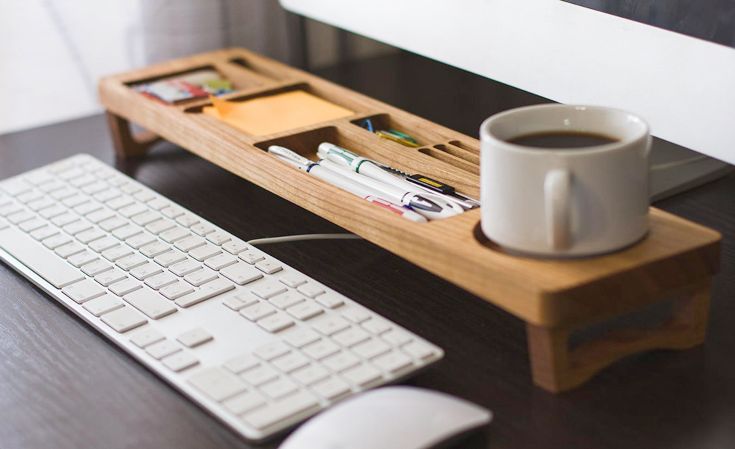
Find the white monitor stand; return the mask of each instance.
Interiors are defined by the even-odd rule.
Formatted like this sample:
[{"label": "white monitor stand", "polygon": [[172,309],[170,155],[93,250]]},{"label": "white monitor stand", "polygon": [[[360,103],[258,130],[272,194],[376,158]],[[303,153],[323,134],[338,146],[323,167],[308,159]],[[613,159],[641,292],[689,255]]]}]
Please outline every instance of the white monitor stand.
[{"label": "white monitor stand", "polygon": [[651,125],[654,135],[669,142],[658,142],[652,156],[653,164],[659,166],[652,176],[652,199],[658,199],[705,182],[730,170],[735,158],[735,49],[556,0],[382,0],[360,1],[334,0],[279,0],[288,10],[519,88],[562,103],[609,105],[632,111],[644,117]]}]

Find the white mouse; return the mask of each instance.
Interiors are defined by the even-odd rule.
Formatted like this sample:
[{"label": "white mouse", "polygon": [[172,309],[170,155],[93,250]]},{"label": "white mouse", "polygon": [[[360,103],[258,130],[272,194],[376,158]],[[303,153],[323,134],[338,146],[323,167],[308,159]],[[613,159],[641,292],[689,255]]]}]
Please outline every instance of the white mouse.
[{"label": "white mouse", "polygon": [[408,386],[395,386],[368,391],[338,404],[313,418],[298,429],[283,442],[279,449],[428,449],[459,435],[489,423],[493,414],[488,410],[464,400],[442,393]]}]

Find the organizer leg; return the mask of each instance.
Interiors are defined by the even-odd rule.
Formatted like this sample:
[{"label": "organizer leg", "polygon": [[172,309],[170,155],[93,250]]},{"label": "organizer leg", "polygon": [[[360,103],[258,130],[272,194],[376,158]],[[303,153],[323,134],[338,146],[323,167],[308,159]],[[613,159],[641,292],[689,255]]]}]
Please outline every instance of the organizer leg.
[{"label": "organizer leg", "polygon": [[533,380],[535,384],[551,392],[560,392],[574,388],[584,383],[600,371],[626,356],[655,349],[668,349],[677,350],[690,348],[703,343],[705,338],[708,317],[710,296],[710,279],[706,279],[691,288],[686,296],[675,301],[671,316],[665,323],[656,328],[642,329],[625,329],[612,331],[597,339],[583,344],[573,350],[569,349],[569,336],[574,329],[553,329],[527,324],[527,336]]},{"label": "organizer leg", "polygon": [[138,133],[133,133],[130,122],[124,118],[107,111],[106,114],[112,140],[117,157],[123,158],[143,156],[151,146],[160,140],[160,137],[147,131]]}]

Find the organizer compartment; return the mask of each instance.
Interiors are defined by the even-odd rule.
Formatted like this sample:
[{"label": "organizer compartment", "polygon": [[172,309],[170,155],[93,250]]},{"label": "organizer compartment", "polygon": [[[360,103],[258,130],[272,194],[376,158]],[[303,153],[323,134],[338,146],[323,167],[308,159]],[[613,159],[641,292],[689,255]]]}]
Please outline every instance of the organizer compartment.
[{"label": "organizer compartment", "polygon": [[479,176],[480,173],[479,160],[475,163],[466,160],[450,153],[447,145],[440,144],[433,147],[425,147],[418,149],[420,153],[443,162],[471,174]]},{"label": "organizer compartment", "polygon": [[[393,129],[402,132],[411,136],[417,141],[419,146],[430,145],[435,142],[447,141],[447,137],[442,135],[431,129],[420,125],[420,123],[414,120],[408,120],[394,116],[390,114],[378,114],[364,117],[350,121],[351,123],[366,132],[370,133],[370,131],[360,124],[366,119],[370,119],[375,131]],[[401,145],[406,148],[412,148],[410,147]],[[382,139],[391,142],[389,139]],[[399,145],[401,143],[393,142]]]}]

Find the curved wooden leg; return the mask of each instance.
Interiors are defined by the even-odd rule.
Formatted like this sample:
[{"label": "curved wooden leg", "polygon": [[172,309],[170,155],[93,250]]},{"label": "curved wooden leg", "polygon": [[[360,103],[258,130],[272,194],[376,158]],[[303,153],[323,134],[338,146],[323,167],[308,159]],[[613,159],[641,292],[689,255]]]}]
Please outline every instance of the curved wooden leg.
[{"label": "curved wooden leg", "polygon": [[161,140],[159,136],[149,132],[143,132],[134,134],[128,120],[124,118],[107,111],[106,114],[112,140],[117,157],[121,158],[136,157],[143,156],[153,144]]},{"label": "curved wooden leg", "polygon": [[571,389],[584,383],[601,370],[626,356],[655,349],[686,349],[704,343],[708,317],[710,294],[710,279],[708,278],[692,288],[689,294],[675,301],[670,319],[659,327],[646,329],[624,329],[610,332],[598,339],[583,344],[573,350],[569,350],[569,337],[573,329],[550,329],[527,324],[527,335],[533,379],[535,384],[551,392],[559,392]]}]

